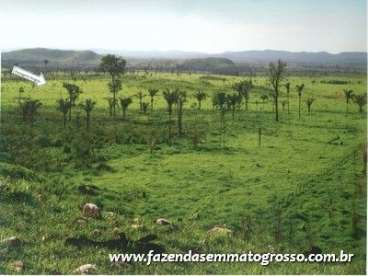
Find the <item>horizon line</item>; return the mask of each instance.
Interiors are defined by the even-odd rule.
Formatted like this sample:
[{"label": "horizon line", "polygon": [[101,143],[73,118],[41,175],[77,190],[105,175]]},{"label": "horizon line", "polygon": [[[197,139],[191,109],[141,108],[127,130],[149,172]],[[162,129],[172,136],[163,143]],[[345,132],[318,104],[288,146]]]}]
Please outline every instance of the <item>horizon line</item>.
[{"label": "horizon line", "polygon": [[278,52],[301,53],[325,53],[333,55],[336,55],[344,53],[367,53],[367,50],[354,51],[350,51],[332,52],[326,50],[312,51],[303,50],[299,51],[286,50],[274,49],[266,49],[268,48],[260,49],[238,50],[226,50],[219,52],[208,52],[192,50],[166,49],[168,50],[153,49],[143,50],[126,49],[108,48],[81,48],[75,47],[77,48],[51,47],[37,46],[35,47],[16,47],[12,48],[0,49],[0,52],[6,53],[8,52],[25,50],[40,49],[52,50],[71,51],[94,51],[92,52],[101,51],[113,51],[130,52],[145,53],[154,52],[167,53],[171,52],[190,53],[202,54],[211,55],[217,55],[226,53],[249,52],[260,52],[273,51]]}]

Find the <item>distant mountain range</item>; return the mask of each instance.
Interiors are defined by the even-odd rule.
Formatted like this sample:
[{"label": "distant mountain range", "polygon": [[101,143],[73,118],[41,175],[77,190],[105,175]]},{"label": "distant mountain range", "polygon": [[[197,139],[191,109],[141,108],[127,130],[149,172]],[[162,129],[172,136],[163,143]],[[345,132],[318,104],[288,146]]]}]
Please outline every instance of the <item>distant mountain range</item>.
[{"label": "distant mountain range", "polygon": [[238,69],[245,64],[250,65],[265,65],[273,61],[280,59],[295,67],[296,66],[306,67],[311,66],[332,66],[354,68],[365,70],[367,62],[367,52],[345,52],[337,54],[333,54],[325,52],[296,52],[269,50],[255,51],[226,52],[215,54],[210,54],[198,52],[168,51],[148,51],[144,52],[136,51],[124,51],[97,49],[81,51],[69,50],[60,50],[41,48],[33,48],[6,52],[2,53],[2,62],[4,67],[10,67],[16,64],[27,67],[43,67],[47,66],[50,68],[96,67],[99,63],[102,55],[110,53],[120,55],[128,60],[128,65],[132,65],[149,66],[153,64],[157,66],[166,66],[169,60],[171,66],[177,66],[184,68],[203,71],[207,69],[211,71],[214,67],[219,68],[238,66]]},{"label": "distant mountain range", "polygon": [[260,50],[246,51],[226,52],[214,54],[210,54],[198,52],[172,51],[120,51],[112,50],[112,51],[100,49],[94,49],[94,51],[101,54],[112,53],[118,54],[127,58],[148,59],[185,59],[206,58],[211,57],[226,58],[231,60],[235,63],[255,63],[262,64],[271,62],[276,60],[281,59],[289,63],[320,64],[333,64],[337,65],[342,64],[366,64],[367,58],[367,52],[344,52],[336,54],[325,52],[296,52],[272,50]]}]

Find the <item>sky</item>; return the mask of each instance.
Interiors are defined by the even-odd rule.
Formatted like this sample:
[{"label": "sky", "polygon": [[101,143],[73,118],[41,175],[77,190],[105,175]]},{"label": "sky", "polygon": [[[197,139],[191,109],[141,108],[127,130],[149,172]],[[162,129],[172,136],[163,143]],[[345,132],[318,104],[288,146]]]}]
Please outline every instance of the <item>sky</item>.
[{"label": "sky", "polygon": [[325,51],[335,53],[347,51],[366,51],[366,0],[211,0],[68,0],[0,0],[0,49],[11,49],[41,47],[67,49],[105,49],[138,51],[169,50],[192,51],[215,53],[226,51],[259,50],[267,49],[297,51]]}]

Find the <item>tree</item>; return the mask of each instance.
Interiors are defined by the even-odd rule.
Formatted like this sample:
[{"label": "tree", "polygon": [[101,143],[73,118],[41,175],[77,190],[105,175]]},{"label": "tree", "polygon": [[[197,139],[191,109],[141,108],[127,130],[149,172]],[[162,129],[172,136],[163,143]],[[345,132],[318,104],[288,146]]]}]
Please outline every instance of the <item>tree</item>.
[{"label": "tree", "polygon": [[279,121],[278,105],[279,91],[280,87],[282,83],[285,78],[285,76],[287,65],[286,63],[281,61],[282,60],[278,60],[277,64],[274,63],[270,63],[268,72],[269,78],[270,83],[273,89],[274,95],[273,93],[274,98],[275,110],[275,121]]},{"label": "tree", "polygon": [[164,98],[166,102],[167,103],[169,116],[171,116],[172,112],[172,107],[176,102],[177,104],[178,96],[178,91],[176,90],[171,91],[168,89],[166,89],[163,93]]},{"label": "tree", "polygon": [[304,88],[304,84],[300,84],[302,85],[296,85],[296,87],[298,95],[298,117],[300,121],[301,118],[301,103],[302,95]]},{"label": "tree", "polygon": [[241,101],[241,96],[238,94],[235,93],[227,95],[227,99],[226,99],[229,106],[232,112],[232,118],[234,121],[235,117],[235,113],[236,105],[240,103]]},{"label": "tree", "polygon": [[288,81],[285,85],[287,96],[287,113],[290,114],[290,96],[289,98],[290,94],[290,84]]},{"label": "tree", "polygon": [[93,109],[96,104],[96,102],[91,99],[87,99],[82,103],[80,104],[81,108],[85,111],[86,115],[86,125],[88,131],[90,128],[90,115]]},{"label": "tree", "polygon": [[114,79],[108,83],[109,90],[113,95],[111,103],[112,103],[112,116],[115,118],[116,107],[118,106],[118,101],[117,96],[118,92],[122,89],[122,83],[120,79]]},{"label": "tree", "polygon": [[151,113],[153,110],[154,98],[157,94],[160,91],[157,89],[152,88],[148,89],[148,92],[151,99],[150,101],[151,103]]},{"label": "tree", "polygon": [[362,113],[363,113],[363,108],[365,104],[366,106],[367,100],[367,95],[365,94],[361,94],[363,95],[354,95],[352,98],[355,104],[356,103],[359,107],[359,112]]},{"label": "tree", "polygon": [[346,103],[346,115],[348,112],[348,108],[350,101],[353,97],[353,90],[349,89],[345,89],[343,90],[344,94]]},{"label": "tree", "polygon": [[245,80],[234,84],[233,89],[237,91],[240,97],[239,105],[239,107],[241,103],[241,99],[244,98],[245,108],[246,111],[248,111],[248,104],[250,96],[250,92],[253,86],[252,81],[250,80]]},{"label": "tree", "polygon": [[169,139],[171,140],[172,133],[171,128],[172,130],[172,117],[171,119],[172,113],[172,106],[176,103],[178,102],[178,91],[176,90],[171,91],[168,89],[166,89],[163,93],[163,95],[168,107],[169,121]]},{"label": "tree", "polygon": [[109,108],[109,114],[111,118],[113,115],[113,109],[114,105],[118,105],[116,104],[118,103],[114,102],[114,98],[110,97],[106,97],[108,98],[104,98],[107,100]]},{"label": "tree", "polygon": [[18,104],[19,106],[22,100],[23,99],[22,94],[25,92],[24,87],[20,87],[18,90]]},{"label": "tree", "polygon": [[195,92],[194,96],[196,99],[198,103],[198,109],[201,110],[201,105],[202,101],[206,99],[207,95],[204,91],[200,90],[199,90]]},{"label": "tree", "polygon": [[119,80],[119,77],[125,72],[126,62],[127,61],[122,58],[118,57],[114,55],[107,55],[102,57],[101,62],[99,68],[102,71],[109,74],[111,78],[111,82],[109,84],[110,92],[112,92],[113,96],[113,104],[114,102],[113,109],[113,115],[115,118],[116,112],[117,94],[121,89],[121,80]]},{"label": "tree", "polygon": [[140,112],[144,111],[143,110],[143,99],[145,96],[143,92],[141,91],[140,90],[137,94],[137,96],[139,100],[139,104]]},{"label": "tree", "polygon": [[45,67],[45,74],[47,70],[47,64],[48,66],[49,60],[48,59],[44,59],[44,62],[43,60]]},{"label": "tree", "polygon": [[311,107],[313,103],[315,100],[313,97],[309,97],[308,99],[307,97],[306,103],[308,111],[308,113],[311,117]]},{"label": "tree", "polygon": [[128,97],[124,98],[120,98],[120,105],[122,109],[123,114],[123,118],[125,121],[126,117],[126,112],[130,104],[133,102],[131,97]]},{"label": "tree", "polygon": [[184,91],[177,90],[177,117],[178,129],[178,133],[179,135],[183,135],[183,124],[182,120],[183,116],[183,111],[184,104],[186,101],[186,92]]},{"label": "tree", "polygon": [[268,96],[266,94],[262,94],[260,97],[262,101],[262,107],[263,105],[262,110],[265,104],[268,99]]},{"label": "tree", "polygon": [[74,84],[67,83],[63,83],[63,87],[67,90],[69,97],[69,121],[71,121],[72,113],[72,107],[74,107],[77,99],[82,92],[79,86],[78,86]]},{"label": "tree", "polygon": [[145,115],[147,112],[149,107],[149,103],[145,102],[143,102],[142,105],[142,111]]},{"label": "tree", "polygon": [[70,104],[70,102],[66,99],[65,99],[62,98],[57,101],[57,110],[61,112],[63,115],[63,125],[65,129],[67,119],[67,115],[69,110]]},{"label": "tree", "polygon": [[283,100],[282,102],[281,100],[282,107],[282,111],[285,111],[285,107],[287,106],[288,102],[287,100]]},{"label": "tree", "polygon": [[32,126],[33,124],[35,115],[36,115],[38,110],[41,106],[42,104],[39,100],[27,98],[21,104],[22,113],[23,117],[23,121],[27,122],[28,121]]},{"label": "tree", "polygon": [[221,139],[221,147],[224,143],[225,127],[225,117],[227,98],[226,93],[222,92],[218,92],[214,95],[213,100],[213,104],[220,112],[220,121]]}]

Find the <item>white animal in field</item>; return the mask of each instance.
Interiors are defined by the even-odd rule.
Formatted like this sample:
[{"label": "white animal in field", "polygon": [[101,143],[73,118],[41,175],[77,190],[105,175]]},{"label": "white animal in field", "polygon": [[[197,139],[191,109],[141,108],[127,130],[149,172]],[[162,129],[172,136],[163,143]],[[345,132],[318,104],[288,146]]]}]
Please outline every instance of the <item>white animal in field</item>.
[{"label": "white animal in field", "polygon": [[87,203],[83,205],[82,212],[83,216],[88,217],[90,217],[97,218],[101,216],[101,211],[99,207],[96,204],[92,203]]}]

